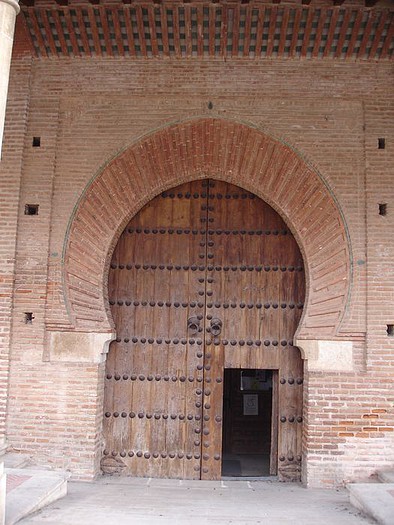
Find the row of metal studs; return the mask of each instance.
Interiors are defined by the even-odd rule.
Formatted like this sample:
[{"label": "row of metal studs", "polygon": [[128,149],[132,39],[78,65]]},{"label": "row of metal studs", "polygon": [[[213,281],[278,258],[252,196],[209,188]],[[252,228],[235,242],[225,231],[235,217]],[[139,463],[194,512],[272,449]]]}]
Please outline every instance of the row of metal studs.
[{"label": "row of metal studs", "polygon": [[[194,307],[202,308],[205,304],[202,302],[194,302],[196,301],[186,302],[157,301],[150,301],[144,300],[140,301],[122,300],[116,301],[112,299],[108,302],[112,306],[130,306],[171,307],[180,308],[178,307],[189,308],[187,307],[196,308]],[[226,303],[216,302],[211,304],[216,308],[219,308],[223,307],[224,309],[231,308],[239,308],[243,309],[246,308],[251,309],[255,308],[260,309],[262,308],[267,309],[271,308],[276,309],[280,307],[283,309],[288,308],[292,309],[296,308],[301,309],[305,306],[301,303],[281,303],[279,304],[275,302],[255,303],[249,303],[247,304],[243,302],[237,303]]]},{"label": "row of metal studs", "polygon": [[174,193],[172,192],[163,192],[161,195],[162,198],[166,198],[175,199],[173,198],[200,199],[198,198],[206,199],[207,197],[210,199],[216,199],[220,200],[224,198],[225,199],[245,199],[249,198],[251,201],[257,197],[253,194],[245,194],[247,193],[235,194],[237,193],[232,194],[210,193],[208,196],[206,192],[200,192],[202,193],[196,192],[192,193],[188,192],[183,193],[183,192]]},{"label": "row of metal studs", "polygon": [[[138,451],[123,451],[121,452],[104,450],[103,454],[106,456],[112,455],[111,456],[115,457],[119,454],[120,457],[125,457],[127,456],[132,457],[137,456],[135,457],[141,458],[150,459],[151,457],[155,459],[159,458],[167,459],[165,458],[174,459],[182,459],[184,458],[189,460],[194,459],[201,459],[201,454],[197,453],[193,454],[180,452],[177,453],[173,452],[168,453],[164,452],[162,453],[154,452],[154,453]],[[203,454],[203,460],[209,460],[209,454]],[[219,454],[216,454],[213,456],[215,460],[220,460],[221,458]]]},{"label": "row of metal studs", "polygon": [[[208,345],[213,344],[217,346],[221,344],[225,346],[229,344],[232,346],[259,346],[263,345],[267,347],[271,345],[276,347],[280,345],[284,347],[287,346],[293,346],[293,341],[281,340],[283,341],[273,340],[258,340],[254,341],[250,340],[232,340],[222,339],[224,340],[216,339],[207,339],[205,342]],[[153,344],[155,343],[159,345],[163,344],[185,345],[189,344],[192,345],[196,344],[201,345],[204,343],[201,339],[194,340],[196,339],[177,338],[171,339],[156,338],[158,339],[142,337],[139,338],[134,336],[130,338],[128,337],[122,338],[116,338],[116,342],[132,343]]]},{"label": "row of metal studs", "polygon": [[272,271],[275,272],[280,271],[284,272],[287,271],[292,272],[296,271],[301,272],[305,269],[301,266],[288,266],[252,265],[230,266],[198,265],[194,264],[190,265],[178,265],[170,264],[166,265],[162,264],[156,265],[158,264],[117,264],[113,262],[111,265],[111,269],[118,269],[122,270],[125,269],[130,270],[134,269],[153,270],[159,269],[160,270],[167,270],[171,271],[174,270],[178,271],[182,270],[187,271],[190,269],[192,271],[225,271],[223,272],[232,271],[248,271],[250,272],[255,271],[259,272],[263,271],[268,272]]},{"label": "row of metal studs", "polygon": [[[220,229],[212,230],[184,228],[140,228],[128,228],[124,231],[129,234],[168,234],[175,234],[180,235],[184,234],[189,235],[189,234],[196,235],[200,234],[204,235],[207,233],[210,235],[249,235],[251,236],[256,235],[258,236],[265,235],[269,236],[288,235],[289,231],[285,229],[281,230],[236,230]],[[200,221],[206,222],[203,217]]]}]

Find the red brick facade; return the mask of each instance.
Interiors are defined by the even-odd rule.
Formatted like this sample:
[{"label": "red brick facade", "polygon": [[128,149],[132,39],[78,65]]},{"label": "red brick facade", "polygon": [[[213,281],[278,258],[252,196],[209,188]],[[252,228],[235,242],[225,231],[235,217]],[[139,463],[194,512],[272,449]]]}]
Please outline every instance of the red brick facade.
[{"label": "red brick facade", "polygon": [[[194,178],[211,177],[231,181],[261,196],[284,216],[300,244],[307,269],[308,299],[298,338],[306,360],[303,473],[305,484],[339,484],[350,479],[367,479],[378,468],[394,464],[393,365],[394,338],[387,334],[387,325],[394,324],[392,309],[394,294],[393,192],[392,180],[394,126],[392,65],[387,60],[376,63],[324,60],[256,60],[203,58],[132,60],[125,58],[65,58],[40,60],[18,54],[13,60],[1,177],[2,207],[1,385],[1,430],[11,448],[33,455],[37,463],[70,469],[76,477],[90,478],[99,473],[104,364],[103,343],[113,330],[106,303],[106,278],[111,252],[124,225],[141,206],[164,189]],[[351,366],[338,367],[336,362],[320,365],[321,359],[302,346],[302,341],[327,341],[350,344]],[[39,215],[24,215],[25,204],[39,204]],[[387,204],[387,215],[379,215],[379,204]],[[33,312],[33,323],[25,323],[25,312]],[[32,147],[33,137],[41,137],[41,147]],[[379,138],[385,138],[385,149],[378,149]],[[62,333],[69,343],[62,348]]]},{"label": "red brick facade", "polygon": [[[235,183],[255,193],[282,213],[297,237],[307,263],[309,280],[306,314],[299,328],[298,337],[322,339],[339,335],[341,321],[348,299],[348,286],[351,262],[345,228],[340,211],[329,189],[317,172],[287,145],[273,139],[252,127],[229,120],[208,118],[197,118],[166,127],[141,140],[111,161],[89,186],[83,196],[71,224],[65,249],[64,270],[65,290],[73,326],[78,329],[103,331],[111,329],[111,320],[107,321],[105,294],[109,259],[120,234],[133,215],[148,201],[162,191],[190,180],[210,177]],[[92,249],[89,267],[81,265],[81,259],[87,243]],[[54,328],[58,313],[51,307]]]}]

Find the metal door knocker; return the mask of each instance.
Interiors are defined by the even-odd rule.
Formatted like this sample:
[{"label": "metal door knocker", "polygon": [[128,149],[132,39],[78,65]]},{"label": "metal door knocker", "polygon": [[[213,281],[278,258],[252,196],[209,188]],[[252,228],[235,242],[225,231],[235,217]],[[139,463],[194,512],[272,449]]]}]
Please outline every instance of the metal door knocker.
[{"label": "metal door knocker", "polygon": [[195,335],[198,333],[200,325],[200,322],[198,318],[194,316],[195,317],[190,317],[187,322],[187,326],[189,335]]},{"label": "metal door knocker", "polygon": [[211,324],[211,333],[213,336],[217,336],[220,335],[222,328],[222,321],[218,318],[213,318],[211,321],[210,326]]}]

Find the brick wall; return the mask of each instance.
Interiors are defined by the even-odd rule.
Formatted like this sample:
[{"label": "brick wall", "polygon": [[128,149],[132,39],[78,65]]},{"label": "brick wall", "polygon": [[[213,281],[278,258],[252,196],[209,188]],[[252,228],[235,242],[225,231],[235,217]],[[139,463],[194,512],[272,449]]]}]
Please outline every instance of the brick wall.
[{"label": "brick wall", "polygon": [[[111,158],[140,137],[171,122],[196,116],[233,118],[259,126],[263,131],[287,142],[313,164],[333,190],[349,230],[353,260],[352,294],[340,333],[354,341],[355,372],[337,373],[310,372],[305,384],[305,478],[311,484],[339,483],[348,479],[365,479],[379,467],[394,463],[393,420],[393,337],[387,336],[386,325],[392,323],[394,251],[391,172],[393,163],[393,110],[392,67],[388,62],[375,63],[297,60],[221,60],[186,59],[178,60],[82,59],[34,60],[31,68],[30,91],[27,82],[30,64],[24,57],[14,57],[8,120],[1,180],[6,181],[9,194],[3,209],[4,233],[10,241],[4,256],[6,272],[1,356],[7,355],[9,340],[9,316],[14,266],[15,234],[18,225],[9,400],[7,430],[10,446],[34,454],[37,462],[71,469],[76,476],[88,478],[97,472],[97,452],[100,446],[103,365],[48,361],[47,330],[54,326],[68,328],[70,323],[64,303],[62,283],[62,255],[68,223],[88,182]],[[40,205],[38,216],[23,216],[24,205],[29,202]],[[384,218],[378,214],[378,202],[388,202],[388,214]],[[34,312],[33,324],[24,324],[24,311]],[[41,148],[32,148],[32,136],[41,136]],[[386,138],[386,150],[377,149],[377,139]],[[18,203],[20,171],[23,175]]]},{"label": "brick wall", "polygon": [[15,274],[15,254],[19,212],[19,200],[23,154],[23,148],[30,100],[29,85],[31,59],[27,57],[14,64],[10,80],[9,89],[12,94],[8,103],[4,137],[3,154],[3,159],[0,165],[0,197],[1,201],[0,222],[1,241],[0,246],[0,384],[0,448],[5,435],[5,417],[7,403],[12,311]]}]

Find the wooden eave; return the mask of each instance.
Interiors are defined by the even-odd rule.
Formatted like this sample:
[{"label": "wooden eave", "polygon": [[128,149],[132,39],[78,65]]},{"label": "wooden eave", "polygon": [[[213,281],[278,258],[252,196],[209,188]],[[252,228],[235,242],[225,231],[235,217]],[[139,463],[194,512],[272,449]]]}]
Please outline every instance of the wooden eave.
[{"label": "wooden eave", "polygon": [[360,59],[365,60],[392,59],[394,52],[394,6],[385,2],[349,0],[302,0],[290,2],[243,1],[214,2],[146,1],[105,2],[39,1],[24,0],[21,4],[22,14],[33,52],[38,58],[73,56],[89,56],[146,58],[161,57],[218,57],[232,59],[243,57],[251,59],[270,58]]}]

